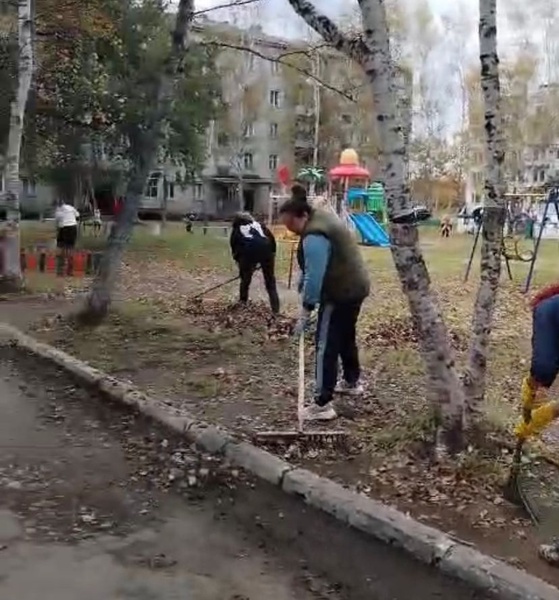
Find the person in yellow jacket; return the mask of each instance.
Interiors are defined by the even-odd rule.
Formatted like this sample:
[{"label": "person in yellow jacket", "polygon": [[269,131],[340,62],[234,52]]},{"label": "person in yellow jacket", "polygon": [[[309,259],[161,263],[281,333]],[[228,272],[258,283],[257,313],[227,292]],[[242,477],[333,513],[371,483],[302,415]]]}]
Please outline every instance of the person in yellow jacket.
[{"label": "person in yellow jacket", "polygon": [[[523,418],[514,430],[518,439],[522,441],[539,434],[559,416],[559,401],[551,401],[545,402],[546,391],[551,387],[559,374],[559,284],[554,284],[542,290],[532,301],[533,320],[532,331],[532,351],[530,373],[523,380],[521,391]],[[541,545],[539,549],[540,557],[555,566],[559,566],[559,539],[550,543]]]}]

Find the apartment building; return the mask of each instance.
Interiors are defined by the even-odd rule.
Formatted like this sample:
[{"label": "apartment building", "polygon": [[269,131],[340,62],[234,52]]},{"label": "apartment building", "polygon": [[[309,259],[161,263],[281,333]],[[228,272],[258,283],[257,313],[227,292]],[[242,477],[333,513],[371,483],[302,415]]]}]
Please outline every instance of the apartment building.
[{"label": "apartment building", "polygon": [[[212,124],[208,133],[208,157],[199,181],[192,192],[193,210],[226,217],[241,208],[259,213],[267,213],[271,190],[278,187],[277,173],[279,165],[286,165],[294,174],[303,166],[312,165],[315,159],[320,166],[332,167],[345,147],[355,147],[368,167],[374,171],[378,148],[370,91],[359,68],[346,57],[327,47],[312,48],[307,44],[266,35],[260,27],[242,30],[226,24],[207,21],[196,25],[197,36],[222,45],[216,66],[222,75],[223,95],[228,107],[227,114],[219,121]],[[412,121],[411,108],[412,80],[411,73],[401,70],[398,74],[399,106],[405,125],[405,134],[409,142]],[[240,47],[248,50],[235,50]]]},{"label": "apartment building", "polygon": [[[143,214],[160,214],[165,204],[169,215],[183,215],[190,212],[217,218],[228,217],[241,208],[262,214],[267,214],[271,192],[279,186],[277,176],[278,168],[285,164],[294,175],[302,166],[312,165],[316,158],[318,165],[328,168],[334,166],[343,148],[354,147],[367,167],[374,173],[378,154],[378,146],[371,93],[360,69],[344,56],[327,47],[310,48],[308,44],[266,35],[260,27],[241,29],[225,23],[202,20],[193,25],[195,39],[216,45],[218,52],[216,66],[221,76],[223,97],[228,108],[219,120],[210,124],[206,137],[206,161],[196,182],[185,184],[180,167],[160,166],[150,177],[140,206]],[[412,110],[412,74],[402,69],[398,71],[399,106],[407,140],[411,137]],[[32,197],[22,196],[23,209],[32,200],[34,209],[52,203],[53,193],[44,186],[36,185]]]}]

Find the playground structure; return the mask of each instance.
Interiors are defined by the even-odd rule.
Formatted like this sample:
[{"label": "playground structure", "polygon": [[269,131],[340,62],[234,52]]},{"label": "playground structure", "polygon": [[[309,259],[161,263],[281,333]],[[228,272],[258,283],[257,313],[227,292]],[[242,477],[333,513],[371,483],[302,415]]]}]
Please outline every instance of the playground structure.
[{"label": "playground structure", "polygon": [[[328,188],[326,194],[309,195],[308,200],[313,206],[332,211],[341,218],[360,240],[363,245],[386,248],[390,246],[389,238],[383,226],[387,223],[386,208],[383,185],[377,182],[371,183],[371,175],[367,169],[359,165],[359,158],[357,152],[351,148],[343,151],[340,156],[339,164],[328,171],[327,176]],[[289,287],[291,283],[296,244],[300,236],[288,231],[284,226],[277,223],[277,217],[281,204],[289,198],[288,187],[291,179],[287,167],[283,166],[278,169],[278,178],[281,184],[281,193],[271,195],[268,216],[268,226],[279,243],[288,245],[290,258]],[[319,169],[309,168],[299,171],[298,178],[316,183],[322,182],[323,171]]]},{"label": "playground structure", "polygon": [[[341,154],[339,164],[328,171],[327,177],[328,187],[326,194],[309,195],[309,202],[313,205],[336,213],[358,237],[363,245],[379,247],[386,247],[390,246],[388,236],[383,226],[387,223],[386,208],[383,185],[377,182],[370,183],[371,179],[370,171],[359,165],[359,157],[354,149],[346,149]],[[289,232],[282,226],[276,224],[276,217],[282,203],[288,199],[286,174],[283,170],[280,177],[282,185],[282,193],[271,196],[269,208],[268,224],[278,241],[295,241],[298,236]],[[306,175],[308,180],[313,174],[318,182],[321,176],[322,170],[308,169],[298,172]]]},{"label": "playground structure", "polygon": [[379,182],[368,185],[371,179],[369,171],[360,165],[357,153],[352,149],[346,149],[341,154],[339,164],[329,171],[329,196],[334,210],[360,238],[363,245],[379,247],[390,247],[389,237],[381,223],[386,224],[386,212],[383,187]]}]

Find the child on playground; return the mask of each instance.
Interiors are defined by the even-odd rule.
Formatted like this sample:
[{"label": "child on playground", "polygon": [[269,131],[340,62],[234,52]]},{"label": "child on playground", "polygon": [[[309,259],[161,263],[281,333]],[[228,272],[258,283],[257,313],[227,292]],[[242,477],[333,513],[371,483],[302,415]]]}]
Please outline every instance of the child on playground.
[{"label": "child on playground", "polygon": [[448,215],[444,215],[441,220],[440,227],[440,231],[441,237],[449,238],[452,232],[453,227],[452,218]]},{"label": "child on playground", "polygon": [[96,206],[93,211],[93,230],[95,235],[97,235],[101,232],[102,224],[102,218],[100,209]]},{"label": "child on playground", "polygon": [[[559,284],[555,284],[542,289],[531,302],[533,314],[532,339],[532,351],[530,371],[522,382],[521,395],[523,411],[523,418],[520,424],[516,427],[515,432],[518,439],[523,440],[539,434],[559,416],[559,401],[551,401],[545,402],[545,393],[555,381],[559,373]],[[550,543],[541,545],[539,551],[540,557],[555,566],[559,566],[559,540],[555,540]]]},{"label": "child on playground", "polygon": [[261,268],[272,312],[277,315],[280,310],[280,303],[275,275],[276,241],[271,231],[264,225],[255,220],[249,213],[243,212],[236,215],[233,221],[230,239],[230,245],[233,258],[238,265],[240,281],[239,299],[241,304],[247,304],[249,295],[249,290],[254,272],[259,267]]}]

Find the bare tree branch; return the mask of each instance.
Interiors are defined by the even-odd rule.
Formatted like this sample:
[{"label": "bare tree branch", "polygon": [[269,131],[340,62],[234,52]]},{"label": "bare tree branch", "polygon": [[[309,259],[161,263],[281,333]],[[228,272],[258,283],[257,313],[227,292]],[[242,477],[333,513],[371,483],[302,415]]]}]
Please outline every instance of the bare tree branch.
[{"label": "bare tree branch", "polygon": [[357,102],[354,96],[349,92],[340,89],[324,81],[307,70],[284,60],[284,55],[280,55],[276,57],[264,54],[252,48],[246,46],[227,43],[219,41],[201,41],[201,45],[225,48],[246,52],[254,55],[264,60],[286,66],[317,82],[322,87],[342,96],[347,100],[353,103]]},{"label": "bare tree branch", "polygon": [[221,9],[228,8],[233,8],[237,7],[256,3],[261,0],[233,0],[230,2],[219,5],[196,11],[194,14],[195,17],[214,11]]},{"label": "bare tree branch", "polygon": [[329,18],[325,15],[319,12],[313,4],[307,0],[287,0],[293,9],[305,22],[331,46],[343,53],[349,56],[358,62],[361,62],[364,52],[364,43],[360,36],[352,39],[345,36],[340,28]]}]

